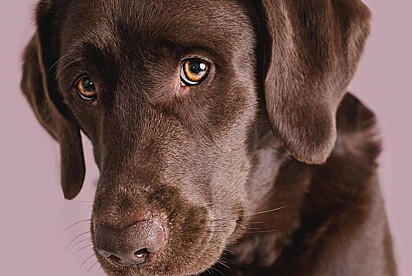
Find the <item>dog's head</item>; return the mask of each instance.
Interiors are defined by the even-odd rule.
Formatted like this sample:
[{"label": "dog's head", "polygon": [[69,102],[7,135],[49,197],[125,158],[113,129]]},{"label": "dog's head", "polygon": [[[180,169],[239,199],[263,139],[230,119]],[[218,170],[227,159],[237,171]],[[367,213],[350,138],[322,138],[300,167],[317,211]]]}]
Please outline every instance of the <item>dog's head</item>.
[{"label": "dog's head", "polygon": [[41,0],[36,12],[37,32],[26,50],[22,88],[40,122],[60,144],[62,159],[62,186],[65,197],[72,200],[79,192],[83,183],[85,170],[80,133],[81,129],[92,141],[95,159],[101,173],[96,194],[92,220],[92,236],[97,255],[104,269],[111,275],[189,275],[204,271],[217,261],[227,245],[236,240],[241,234],[250,199],[246,191],[248,177],[253,169],[253,154],[259,143],[260,126],[268,120],[275,136],[286,151],[302,162],[316,164],[324,162],[330,153],[336,138],[335,115],[338,105],[353,74],[367,34],[369,14],[367,9],[359,0],[305,1],[296,0],[228,1],[169,1],[89,0],[85,1]]}]

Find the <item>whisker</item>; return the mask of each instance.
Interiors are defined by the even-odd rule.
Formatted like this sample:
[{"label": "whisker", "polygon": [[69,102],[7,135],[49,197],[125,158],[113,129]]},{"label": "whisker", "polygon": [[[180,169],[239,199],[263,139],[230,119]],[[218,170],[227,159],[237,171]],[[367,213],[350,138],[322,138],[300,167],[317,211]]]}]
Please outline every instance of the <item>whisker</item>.
[{"label": "whisker", "polygon": [[99,261],[97,261],[93,266],[89,268],[87,272],[90,272],[93,268],[93,267],[97,266],[95,265],[99,263]]},{"label": "whisker", "polygon": [[85,232],[81,234],[80,234],[73,239],[64,249],[62,252],[63,254],[66,250],[74,241],[82,236],[83,236],[89,233],[89,231]]},{"label": "whisker", "polygon": [[232,221],[233,219],[226,217],[220,217],[222,218],[217,218],[210,221],[212,222],[223,222]]},{"label": "whisker", "polygon": [[259,230],[261,228],[255,228],[257,227],[249,228],[251,227],[247,228],[247,230],[253,230],[251,231],[255,230]]},{"label": "whisker", "polygon": [[260,214],[264,214],[272,212],[281,210],[285,208],[286,208],[286,206],[282,206],[280,207],[264,211],[257,212],[245,215],[248,216],[252,216]]},{"label": "whisker", "polygon": [[267,233],[271,233],[279,231],[276,229],[272,229],[274,230],[261,230],[255,231],[245,232],[249,234],[254,234]]},{"label": "whisker", "polygon": [[89,244],[85,246],[84,246],[76,251],[76,252],[73,253],[73,255],[85,249],[86,248],[91,247],[89,246],[93,246],[93,244]]},{"label": "whisker", "polygon": [[226,264],[222,261],[218,260],[220,261],[217,261],[217,263],[225,267],[230,270],[232,269]]},{"label": "whisker", "polygon": [[78,62],[82,60],[80,59],[76,59],[72,61],[67,64],[61,68],[59,72],[57,73],[55,78],[57,79],[59,76],[64,70],[65,69],[72,64],[76,62]]},{"label": "whisker", "polygon": [[90,219],[84,219],[86,220],[82,220],[75,223],[71,225],[60,233],[58,236],[60,236],[68,230],[77,225],[84,222],[89,222],[92,220]]},{"label": "whisker", "polygon": [[223,257],[224,260],[228,262],[233,264],[234,265],[238,266],[245,269],[250,269],[250,267],[245,266],[235,262],[235,261],[229,259],[225,257]]},{"label": "whisker", "polygon": [[208,233],[214,234],[217,233],[226,233],[227,235],[228,231],[220,230],[222,231],[216,230],[212,230],[207,232]]},{"label": "whisker", "polygon": [[83,213],[83,217],[85,215],[87,211],[89,211],[92,207],[93,209],[93,205],[92,205],[88,207],[87,207]]},{"label": "whisker", "polygon": [[93,203],[93,201],[80,201],[74,204],[77,205],[78,205],[86,203]]},{"label": "whisker", "polygon": [[72,53],[68,53],[64,55],[57,60],[50,68],[47,72],[46,75],[48,75],[53,68],[63,59],[70,55]]},{"label": "whisker", "polygon": [[94,254],[90,256],[82,263],[82,264],[80,268],[81,269],[85,264],[88,260],[95,256],[95,254]]},{"label": "whisker", "polygon": [[221,275],[225,276],[225,274],[224,274],[216,268],[214,267],[211,268],[211,269],[216,271]]},{"label": "whisker", "polygon": [[91,242],[91,237],[87,237],[87,238],[80,241],[73,245],[69,250],[70,251],[75,247],[77,246],[75,245],[78,245],[85,241],[90,240]]}]

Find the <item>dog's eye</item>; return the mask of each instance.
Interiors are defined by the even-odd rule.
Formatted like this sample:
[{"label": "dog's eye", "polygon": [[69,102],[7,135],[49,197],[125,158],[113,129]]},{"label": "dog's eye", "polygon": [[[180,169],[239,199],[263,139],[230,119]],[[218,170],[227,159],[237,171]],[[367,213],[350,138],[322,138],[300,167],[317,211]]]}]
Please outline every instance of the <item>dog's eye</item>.
[{"label": "dog's eye", "polygon": [[209,63],[205,61],[198,59],[189,59],[185,61],[184,61],[182,65],[181,72],[181,80],[184,85],[196,85],[203,81],[207,76],[207,74],[209,70]]},{"label": "dog's eye", "polygon": [[88,76],[83,76],[77,80],[75,84],[77,92],[82,99],[86,101],[91,101],[96,99],[97,95],[97,93],[96,88],[92,79]]}]

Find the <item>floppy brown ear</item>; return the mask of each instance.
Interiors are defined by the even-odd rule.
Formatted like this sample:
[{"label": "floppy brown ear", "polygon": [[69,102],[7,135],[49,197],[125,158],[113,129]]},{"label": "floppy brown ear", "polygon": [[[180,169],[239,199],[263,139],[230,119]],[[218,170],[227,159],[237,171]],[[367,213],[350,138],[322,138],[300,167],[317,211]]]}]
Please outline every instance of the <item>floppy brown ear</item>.
[{"label": "floppy brown ear", "polygon": [[336,139],[336,114],[339,104],[354,73],[364,46],[365,40],[369,32],[369,24],[370,14],[368,9],[360,0],[262,0],[262,5],[266,15],[266,46],[268,54],[267,67],[265,82],[265,96],[267,108],[273,131],[283,145],[296,159],[309,164],[319,164],[325,162],[333,147]]},{"label": "floppy brown ear", "polygon": [[46,1],[42,1],[39,5],[37,11],[37,31],[27,47],[24,54],[23,73],[21,85],[22,90],[29,102],[37,118],[43,127],[60,143],[61,155],[61,182],[64,195],[66,199],[73,199],[80,191],[83,184],[85,173],[85,168],[81,138],[79,127],[75,124],[68,111],[59,92],[55,77],[56,77],[56,71],[52,64],[57,61],[59,55],[58,50],[57,35],[56,31],[59,26],[51,19],[57,15],[52,10],[51,4]]}]

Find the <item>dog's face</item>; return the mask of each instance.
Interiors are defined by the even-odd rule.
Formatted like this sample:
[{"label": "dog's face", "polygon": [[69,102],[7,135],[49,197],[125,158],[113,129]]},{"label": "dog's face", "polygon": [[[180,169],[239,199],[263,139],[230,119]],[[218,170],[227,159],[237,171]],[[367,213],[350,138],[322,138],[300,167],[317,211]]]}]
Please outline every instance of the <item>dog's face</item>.
[{"label": "dog's face", "polygon": [[[241,7],[232,1],[222,1],[218,7],[210,2],[172,1],[111,1],[100,6],[84,0],[67,17],[73,18],[62,33],[61,51],[69,54],[59,65],[59,87],[66,91],[64,98],[80,126],[90,138],[94,147],[96,160],[101,172],[94,204],[92,230],[96,249],[100,250],[98,228],[102,226],[123,229],[137,222],[152,220],[160,224],[160,249],[147,256],[147,266],[131,268],[118,266],[110,257],[105,259],[97,252],[105,269],[113,275],[133,275],[139,272],[147,275],[164,274],[172,275],[199,273],[216,262],[229,240],[234,240],[245,211],[245,184],[250,167],[246,144],[248,129],[254,117],[256,100],[255,87],[254,33]],[[88,92],[94,95],[86,98]]]},{"label": "dog's face", "polygon": [[175,275],[201,272],[216,262],[228,242],[236,236],[245,211],[245,184],[250,167],[247,149],[248,128],[254,119],[256,98],[255,85],[254,32],[241,6],[232,1],[223,1],[217,6],[210,1],[193,2],[189,1],[110,1],[101,6],[91,1],[82,1],[67,15],[69,22],[62,33],[61,50],[68,54],[57,67],[59,71],[58,84],[64,92],[64,99],[82,129],[90,138],[94,147],[96,160],[101,172],[94,204],[92,230],[96,250],[103,249],[96,231],[100,226],[123,229],[137,222],[152,220],[160,224],[159,250],[147,256],[149,264],[141,268],[124,268],[97,253],[105,269],[113,275],[130,275],[139,272],[149,275],[162,274]]},{"label": "dog's face", "polygon": [[[322,163],[329,153],[335,139],[334,112],[355,67],[367,31],[355,22],[350,31],[341,33],[345,24],[368,14],[357,0],[345,5],[338,0],[338,8],[347,8],[346,13],[338,15],[333,5],[321,4],[319,20],[328,20],[336,24],[336,31],[301,25],[314,19],[292,15],[297,4],[244,1],[129,1],[123,0],[101,1],[40,1],[37,12],[38,32],[26,51],[24,70],[23,89],[43,126],[60,142],[62,153],[62,183],[66,198],[74,198],[81,188],[84,176],[84,167],[79,130],[83,131],[92,141],[95,159],[101,173],[95,199],[91,229],[96,255],[108,275],[190,275],[205,271],[217,261],[227,245],[235,241],[242,233],[250,199],[246,192],[248,177],[252,172],[254,148],[260,143],[255,134],[260,132],[262,120],[270,121],[274,132],[282,144],[295,158],[310,163]],[[314,42],[304,40],[309,35],[305,30],[297,40],[296,29],[300,26],[313,32]]]}]

